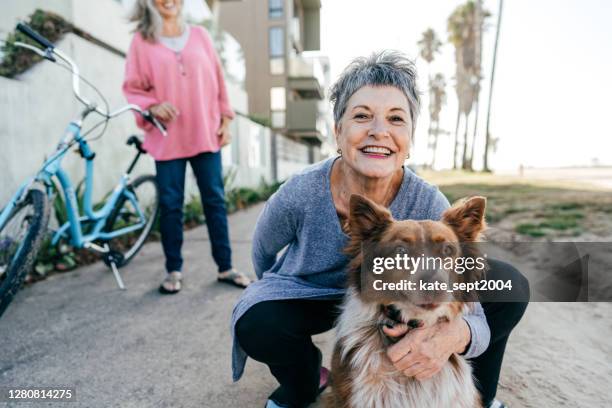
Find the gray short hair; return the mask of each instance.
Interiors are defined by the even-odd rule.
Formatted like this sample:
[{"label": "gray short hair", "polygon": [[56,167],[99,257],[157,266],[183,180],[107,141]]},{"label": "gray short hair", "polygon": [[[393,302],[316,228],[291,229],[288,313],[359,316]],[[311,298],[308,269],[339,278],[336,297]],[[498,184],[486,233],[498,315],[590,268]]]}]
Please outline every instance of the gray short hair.
[{"label": "gray short hair", "polygon": [[[134,31],[140,33],[145,40],[153,42],[157,40],[161,32],[163,20],[159,12],[155,6],[154,0],[137,0],[129,17],[129,21],[138,23]],[[182,28],[185,27],[182,10],[183,10],[183,5],[181,8],[181,14],[179,17],[179,21]]]},{"label": "gray short hair", "polygon": [[417,77],[415,63],[399,51],[386,51],[374,53],[368,57],[361,57],[354,60],[347,66],[331,89],[330,101],[333,105],[333,112],[335,124],[339,123],[346,110],[348,101],[353,94],[364,86],[394,86],[404,93],[408,101],[412,122],[413,134],[416,126],[416,121],[420,108],[420,99],[416,81]]}]

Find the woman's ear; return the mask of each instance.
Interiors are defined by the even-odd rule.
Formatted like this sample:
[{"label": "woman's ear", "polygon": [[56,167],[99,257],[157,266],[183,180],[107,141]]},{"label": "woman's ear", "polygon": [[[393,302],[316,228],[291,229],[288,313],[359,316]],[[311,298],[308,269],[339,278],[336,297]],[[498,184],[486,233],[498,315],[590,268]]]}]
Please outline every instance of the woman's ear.
[{"label": "woman's ear", "polygon": [[442,221],[454,230],[460,242],[473,242],[477,240],[479,235],[486,227],[485,217],[486,201],[486,197],[477,196],[460,200],[442,214]]},{"label": "woman's ear", "polygon": [[393,220],[391,214],[388,210],[365,197],[357,194],[352,194],[349,203],[349,222],[351,237],[362,241],[365,240],[378,237],[383,233]]}]

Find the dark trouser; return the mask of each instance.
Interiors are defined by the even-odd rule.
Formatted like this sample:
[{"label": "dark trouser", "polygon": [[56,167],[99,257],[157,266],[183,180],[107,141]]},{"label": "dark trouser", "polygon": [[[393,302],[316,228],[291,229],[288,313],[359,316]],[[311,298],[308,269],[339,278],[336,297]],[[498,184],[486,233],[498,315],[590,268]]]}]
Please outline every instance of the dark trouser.
[{"label": "dark trouser", "polygon": [[[273,375],[281,385],[271,397],[279,403],[301,408],[316,399],[319,379],[318,352],[310,337],[331,329],[339,313],[340,300],[314,300],[294,299],[287,300],[261,302],[250,308],[236,323],[235,332],[239,344],[250,357],[267,365]],[[522,316],[527,306],[527,302],[508,302],[504,303],[482,303],[491,332],[491,341],[487,350],[479,357],[472,360],[475,377],[486,407],[495,397],[504,352],[509,335]],[[514,287],[521,287],[528,292],[528,281],[511,265],[499,261],[489,260],[490,267],[488,279],[512,279]]]},{"label": "dark trouser", "polygon": [[166,268],[168,272],[181,270],[183,262],[181,251],[183,240],[183,211],[185,178],[187,161],[191,165],[200,193],[203,210],[212,248],[212,254],[220,272],[232,268],[230,247],[222,172],[221,152],[205,152],[189,158],[161,161],[156,161],[156,177],[160,194],[160,224],[162,244],[166,260]]}]

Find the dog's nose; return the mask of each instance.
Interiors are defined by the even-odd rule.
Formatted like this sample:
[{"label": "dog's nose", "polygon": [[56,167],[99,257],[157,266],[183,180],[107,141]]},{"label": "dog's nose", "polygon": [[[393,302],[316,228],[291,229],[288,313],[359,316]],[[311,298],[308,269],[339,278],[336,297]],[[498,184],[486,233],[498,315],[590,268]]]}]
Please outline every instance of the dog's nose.
[{"label": "dog's nose", "polygon": [[391,304],[385,307],[387,316],[391,319],[399,322],[401,319],[401,312],[395,305]]}]

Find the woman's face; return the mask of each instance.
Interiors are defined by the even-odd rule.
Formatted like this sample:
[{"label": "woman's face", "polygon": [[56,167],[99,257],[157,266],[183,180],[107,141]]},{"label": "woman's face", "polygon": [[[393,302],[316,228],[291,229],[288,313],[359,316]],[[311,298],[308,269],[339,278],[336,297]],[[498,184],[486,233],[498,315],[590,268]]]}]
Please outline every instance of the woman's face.
[{"label": "woman's face", "polygon": [[336,126],[336,135],[338,147],[342,150],[342,159],[356,172],[364,177],[375,178],[382,178],[391,177],[403,164],[409,152],[412,135],[412,123],[408,101],[403,92],[392,86],[375,87],[371,86],[364,86],[352,95],[347,104],[346,110],[340,121]]},{"label": "woman's face", "polygon": [[173,19],[177,17],[180,13],[182,5],[182,0],[153,0],[156,8],[164,20],[169,19]]}]

